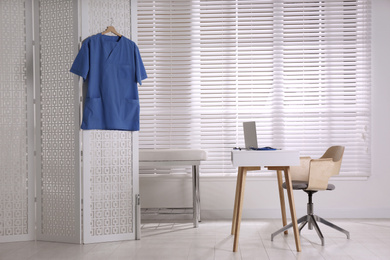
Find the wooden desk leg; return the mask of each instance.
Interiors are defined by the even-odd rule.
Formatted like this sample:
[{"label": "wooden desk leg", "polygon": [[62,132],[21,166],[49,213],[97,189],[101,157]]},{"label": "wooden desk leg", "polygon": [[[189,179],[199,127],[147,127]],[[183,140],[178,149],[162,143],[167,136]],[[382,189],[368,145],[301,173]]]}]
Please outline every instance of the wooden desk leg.
[{"label": "wooden desk leg", "polygon": [[236,186],[235,196],[234,207],[232,225],[231,230],[231,234],[234,235],[235,233],[236,226],[237,220],[237,210],[239,197],[241,181],[242,177],[242,171],[243,171],[242,167],[239,167],[238,170]]},{"label": "wooden desk leg", "polygon": [[[287,221],[285,205],[285,201],[283,187],[282,188],[283,181],[282,176],[282,172],[281,170],[277,170],[277,175],[279,194],[281,208],[282,220],[283,226],[285,226],[287,225]],[[287,229],[284,233],[284,234],[288,234],[288,233]]]},{"label": "wooden desk leg", "polygon": [[284,168],[285,178],[287,189],[287,191],[289,202],[291,214],[291,219],[292,219],[294,235],[296,246],[297,251],[301,253],[301,246],[300,242],[299,231],[297,221],[295,206],[293,193],[291,176],[290,175],[290,169],[291,168],[288,167]]},{"label": "wooden desk leg", "polygon": [[238,244],[240,229],[241,220],[242,216],[242,212],[244,196],[245,183],[246,179],[247,168],[243,167],[240,167],[239,170],[238,174],[242,175],[240,179],[239,188],[239,194],[237,198],[237,202],[236,219],[235,229],[234,233],[234,237],[233,252],[237,252],[238,248]]}]

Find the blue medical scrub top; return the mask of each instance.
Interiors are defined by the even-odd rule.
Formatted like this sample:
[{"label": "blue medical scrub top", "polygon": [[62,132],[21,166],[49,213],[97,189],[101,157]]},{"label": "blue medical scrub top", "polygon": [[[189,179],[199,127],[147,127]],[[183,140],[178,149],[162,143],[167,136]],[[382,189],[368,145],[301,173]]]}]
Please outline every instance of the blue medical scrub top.
[{"label": "blue medical scrub top", "polygon": [[90,37],[85,40],[70,70],[72,72],[82,77],[88,84],[87,96],[86,96],[82,123],[81,128],[86,129],[120,130],[139,131],[139,117],[140,109],[137,83],[142,84],[142,80],[146,79],[147,75],[137,45],[132,41],[123,36],[121,37],[98,34]]}]

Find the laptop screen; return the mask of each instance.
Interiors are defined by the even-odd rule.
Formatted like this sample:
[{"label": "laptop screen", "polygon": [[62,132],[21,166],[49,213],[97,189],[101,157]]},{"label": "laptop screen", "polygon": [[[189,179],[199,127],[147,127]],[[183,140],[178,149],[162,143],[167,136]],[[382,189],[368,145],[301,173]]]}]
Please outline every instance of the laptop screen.
[{"label": "laptop screen", "polygon": [[243,122],[243,126],[245,143],[245,148],[247,149],[254,148],[258,148],[257,136],[256,129],[256,123],[253,121],[249,121],[251,122]]}]

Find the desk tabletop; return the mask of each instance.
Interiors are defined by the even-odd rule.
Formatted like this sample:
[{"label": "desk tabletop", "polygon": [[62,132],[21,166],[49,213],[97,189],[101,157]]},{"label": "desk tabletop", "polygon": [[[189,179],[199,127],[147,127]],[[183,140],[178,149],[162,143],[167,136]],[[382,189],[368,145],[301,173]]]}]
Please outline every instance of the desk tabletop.
[{"label": "desk tabletop", "polygon": [[231,155],[231,160],[234,167],[247,166],[296,166],[300,164],[299,157],[299,151],[291,150],[232,150]]}]

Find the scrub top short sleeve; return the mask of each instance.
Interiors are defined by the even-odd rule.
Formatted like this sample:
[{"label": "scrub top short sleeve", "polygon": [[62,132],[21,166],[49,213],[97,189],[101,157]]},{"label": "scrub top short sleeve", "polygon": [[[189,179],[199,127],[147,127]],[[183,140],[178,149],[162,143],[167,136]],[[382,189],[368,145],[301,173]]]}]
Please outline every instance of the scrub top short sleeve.
[{"label": "scrub top short sleeve", "polygon": [[81,48],[77,56],[76,57],[74,62],[70,70],[73,73],[80,76],[85,80],[86,80],[89,70],[89,49],[88,44],[89,46],[89,39],[86,39],[83,43]]}]

